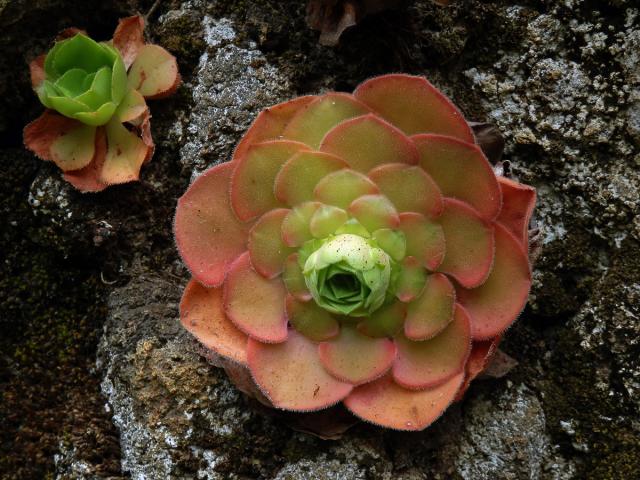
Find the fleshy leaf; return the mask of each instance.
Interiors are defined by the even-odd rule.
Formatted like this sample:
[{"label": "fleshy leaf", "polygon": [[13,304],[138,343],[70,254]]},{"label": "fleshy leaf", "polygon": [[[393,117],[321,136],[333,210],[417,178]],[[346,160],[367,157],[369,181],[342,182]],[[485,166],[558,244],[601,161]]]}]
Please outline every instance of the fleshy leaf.
[{"label": "fleshy leaf", "polygon": [[178,201],[174,226],[177,246],[183,260],[196,280],[207,286],[219,286],[223,281],[229,266],[237,256],[245,251],[248,230],[248,226],[240,222],[231,210],[228,192],[230,178],[233,168],[232,163],[224,163],[207,170],[193,182],[187,191]]},{"label": "fleshy leaf", "polygon": [[465,378],[463,384],[456,397],[455,401],[460,401],[470,384],[479,374],[483,372],[496,352],[501,339],[501,337],[496,337],[489,340],[481,341],[473,341],[469,357],[465,365]]},{"label": "fleshy leaf", "polygon": [[381,192],[389,198],[399,212],[415,212],[424,214],[430,217],[437,217],[443,210],[443,200],[439,187],[425,172],[421,167],[402,164],[393,163],[380,166],[371,171],[368,176],[377,184]]},{"label": "fleshy leaf", "polygon": [[222,293],[222,288],[207,288],[192,279],[185,289],[180,306],[180,312],[181,322],[185,329],[193,335],[206,347],[225,357],[242,364],[246,364],[246,350],[247,336],[233,325],[225,315],[223,308]]},{"label": "fleshy leaf", "polygon": [[498,179],[502,193],[503,205],[497,220],[514,234],[518,238],[526,250],[528,245],[528,232],[530,220],[536,200],[536,192],[534,188],[500,176]]},{"label": "fleshy leaf", "polygon": [[[343,234],[351,234],[360,236],[364,238],[370,238],[371,236],[370,232],[355,219],[351,218],[337,229],[335,233],[336,235]],[[381,229],[381,231],[385,229]]]},{"label": "fleshy leaf", "polygon": [[364,420],[374,424],[393,429],[413,431],[422,430],[438,419],[452,402],[462,382],[464,374],[460,373],[444,383],[434,388],[417,391],[405,389],[394,382],[390,374],[370,383],[357,387],[344,401],[345,406],[354,414]]},{"label": "fleshy leaf", "polygon": [[314,196],[316,200],[345,209],[350,205],[352,201],[361,196],[379,193],[379,189],[369,178],[362,174],[353,170],[348,169],[344,169],[329,174],[319,181],[314,190]]},{"label": "fleshy leaf", "polygon": [[307,148],[303,143],[282,140],[275,140],[252,145],[244,156],[233,163],[235,167],[231,181],[231,201],[233,209],[240,220],[247,221],[275,208],[282,206],[274,195],[274,181],[282,165],[297,152]]},{"label": "fleshy leaf", "polygon": [[337,207],[330,205],[322,205],[313,214],[310,221],[309,228],[312,235],[317,238],[324,238],[332,234],[349,219],[346,211]]},{"label": "fleshy leaf", "polygon": [[397,280],[396,291],[397,298],[402,302],[411,302],[421,295],[425,287],[427,273],[421,261],[415,257],[409,256],[403,260],[401,269]]},{"label": "fleshy leaf", "polygon": [[387,228],[395,228],[399,226],[400,222],[397,211],[388,199],[382,195],[364,195],[354,200],[349,206],[348,211],[361,224],[370,232],[380,229]]},{"label": "fleshy leaf", "polygon": [[305,106],[318,97],[313,96],[303,96],[291,100],[268,108],[261,112],[240,141],[235,150],[232,161],[244,156],[251,145],[269,140],[282,139],[282,134],[286,126],[296,113]]},{"label": "fleshy leaf", "polygon": [[116,184],[130,182],[138,179],[141,166],[145,159],[148,147],[139,137],[125,128],[117,119],[113,119],[105,127],[107,135],[107,152],[104,165],[99,179],[104,183],[109,184]]},{"label": "fleshy leaf", "polygon": [[374,312],[367,318],[361,321],[357,326],[358,330],[365,335],[372,337],[390,337],[395,335],[401,328],[407,313],[407,309],[406,305],[400,302],[393,302],[380,308]]},{"label": "fleshy leaf", "polygon": [[317,149],[326,133],[334,127],[343,121],[369,112],[368,108],[354,99],[352,95],[341,93],[330,93],[317,98],[300,109],[287,125],[282,134],[283,138],[302,142],[313,148]]},{"label": "fleshy leaf", "polygon": [[467,288],[473,288],[479,286],[487,279],[493,263],[494,249],[494,239],[493,226],[485,220],[473,209],[464,202],[455,199],[445,198],[445,209],[439,220],[444,232],[446,247],[446,253],[439,270],[452,276],[463,286]]},{"label": "fleshy leaf", "polygon": [[312,295],[307,288],[299,261],[299,253],[294,253],[289,255],[285,261],[283,275],[282,274],[283,281],[290,295],[301,301],[307,301],[312,299]]},{"label": "fleshy leaf", "polygon": [[456,305],[453,321],[440,333],[432,339],[421,341],[412,341],[400,334],[395,338],[398,351],[398,355],[392,369],[393,376],[395,381],[406,388],[415,389],[421,389],[433,387],[439,385],[462,372],[471,348],[471,329],[468,315],[462,307]]},{"label": "fleshy leaf", "polygon": [[466,202],[473,207],[484,217],[491,220],[496,218],[501,206],[501,194],[496,177],[491,166],[480,148],[476,145],[464,142],[454,138],[440,135],[418,135],[412,137],[420,154],[420,165],[433,179],[440,188],[444,196],[458,199]]},{"label": "fleshy leaf", "polygon": [[177,88],[180,82],[180,77],[176,60],[174,56],[158,45],[148,44],[140,48],[136,57],[129,70],[128,77],[128,87],[138,90],[145,98],[161,98],[172,94]]},{"label": "fleshy leaf", "polygon": [[287,338],[287,325],[284,302],[286,291],[281,279],[270,280],[263,277],[253,270],[248,251],[237,258],[230,267],[223,288],[223,294],[224,308],[227,316],[239,329],[251,337],[261,342],[274,343],[284,342]]},{"label": "fleshy leaf", "polygon": [[107,147],[106,133],[103,127],[96,128],[94,155],[92,159],[88,165],[78,170],[72,170],[64,173],[63,178],[81,192],[100,192],[109,186],[100,180],[100,175],[105,162]]},{"label": "fleshy leaf", "polygon": [[141,16],[138,15],[120,19],[113,36],[113,45],[120,53],[123,59],[125,67],[128,69],[134,61],[139,51],[144,46],[144,21]]},{"label": "fleshy leaf", "polygon": [[264,214],[254,225],[249,233],[248,244],[252,265],[256,271],[266,278],[270,279],[275,277],[282,273],[284,267],[285,259],[292,253],[291,248],[284,244],[281,236],[282,224],[283,220],[290,210],[284,209],[275,209]]},{"label": "fleshy leaf", "polygon": [[46,77],[46,73],[44,69],[44,62],[47,54],[42,54],[30,62],[29,66],[31,83],[33,88],[36,89],[42,84]]},{"label": "fleshy leaf", "polygon": [[313,200],[313,192],[318,181],[328,174],[348,166],[343,160],[333,155],[315,151],[301,151],[289,159],[282,167],[275,180],[275,195],[278,200],[290,206],[294,206],[306,201]]},{"label": "fleshy leaf", "polygon": [[422,260],[424,266],[430,270],[435,270],[441,263],[445,255],[445,239],[442,227],[438,224],[428,219],[422,214],[411,212],[404,212],[399,215],[400,221],[399,229],[405,234],[406,242],[406,255],[415,257]]},{"label": "fleshy leaf", "polygon": [[436,273],[428,276],[422,295],[414,301],[408,305],[408,311],[404,326],[404,335],[411,340],[418,341],[430,339],[441,332],[453,319],[455,296],[455,288],[446,276],[440,273]]},{"label": "fleshy leaf", "polygon": [[147,106],[143,96],[136,90],[130,89],[126,94],[119,105],[115,112],[115,115],[120,122],[130,122],[139,118],[144,114],[148,107]]},{"label": "fleshy leaf", "polygon": [[525,306],[531,283],[531,274],[527,254],[519,240],[502,225],[495,224],[495,243],[496,250],[493,268],[488,278],[480,287],[470,290],[458,289],[459,301],[468,311],[471,318],[473,338],[481,340],[490,338],[499,335],[514,321]]},{"label": "fleshy leaf", "polygon": [[420,133],[435,133],[453,136],[462,140],[473,143],[474,139],[472,132],[460,111],[454,106],[452,102],[423,77],[400,74],[380,76],[364,82],[354,91],[354,96],[408,135],[412,135]]},{"label": "fleshy leaf", "polygon": [[113,102],[107,102],[95,111],[80,111],[71,115],[76,119],[88,125],[99,126],[104,125],[110,121],[115,113],[116,107]]},{"label": "fleshy leaf", "polygon": [[323,367],[337,379],[356,385],[369,382],[383,375],[391,366],[396,356],[396,347],[391,340],[384,338],[374,338],[366,336],[350,326],[343,325],[338,336],[334,339],[320,343],[319,348],[319,354]]},{"label": "fleshy leaf", "polygon": [[340,328],[339,324],[335,317],[329,312],[321,308],[314,301],[299,301],[291,295],[287,295],[285,303],[286,307],[286,314],[289,322],[296,330],[311,340],[316,341],[322,341],[330,339],[338,335]]},{"label": "fleshy leaf", "polygon": [[51,112],[45,111],[40,117],[26,126],[24,130],[24,144],[41,159],[53,161],[60,168],[64,171],[78,170],[89,164],[95,152],[95,127],[88,126],[76,121]]},{"label": "fleshy leaf", "polygon": [[352,169],[365,173],[378,166],[389,163],[402,162],[408,164],[416,164],[418,160],[418,154],[413,142],[399,130],[374,115],[365,115],[341,123],[327,133],[320,146],[320,150],[333,154],[345,160]]},{"label": "fleshy leaf", "polygon": [[393,260],[400,261],[405,257],[406,251],[406,238],[403,232],[387,228],[383,228],[373,232],[372,236],[379,246],[381,248],[390,255]]},{"label": "fleshy leaf", "polygon": [[[105,66],[112,66],[112,58],[101,48],[99,44],[84,34],[78,33],[73,37],[58,43],[61,45],[53,54],[52,58],[53,64],[53,68],[58,76],[73,68],[79,68],[87,72],[94,72]],[[51,50],[48,55],[52,54]]]},{"label": "fleshy leaf", "polygon": [[313,237],[309,229],[309,225],[311,218],[316,210],[323,205],[318,202],[306,202],[293,208],[283,220],[281,236],[285,244],[291,247],[296,247],[301,245]]},{"label": "fleshy leaf", "polygon": [[264,344],[249,338],[248,345],[248,364],[254,379],[264,393],[277,408],[298,411],[313,411],[329,407],[346,397],[352,391],[352,385],[333,378],[322,366],[319,359],[317,345],[294,330],[290,330],[288,341],[278,344]]}]

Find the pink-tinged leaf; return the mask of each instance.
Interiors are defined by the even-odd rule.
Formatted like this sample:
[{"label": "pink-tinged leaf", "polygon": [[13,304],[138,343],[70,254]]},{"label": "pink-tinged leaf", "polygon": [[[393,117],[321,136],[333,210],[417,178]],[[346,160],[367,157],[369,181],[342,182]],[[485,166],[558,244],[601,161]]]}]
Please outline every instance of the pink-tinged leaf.
[{"label": "pink-tinged leaf", "polygon": [[420,133],[434,133],[452,136],[468,142],[474,143],[474,138],[471,130],[460,111],[455,107],[451,101],[423,77],[400,74],[391,74],[370,79],[360,84],[353,95],[409,136]]},{"label": "pink-tinged leaf", "polygon": [[480,215],[489,220],[495,219],[501,209],[501,194],[495,174],[492,168],[481,149],[476,145],[461,141],[455,138],[439,135],[417,135],[412,138],[420,154],[420,164],[440,188],[444,196],[464,201],[477,210]]},{"label": "pink-tinged leaf", "polygon": [[414,431],[422,430],[439,418],[452,402],[463,380],[463,372],[444,383],[434,388],[417,391],[404,388],[394,382],[392,376],[389,374],[373,382],[357,387],[344,401],[345,406],[354,414],[364,420],[383,427],[399,430]]},{"label": "pink-tinged leaf", "polygon": [[280,278],[270,280],[263,277],[252,268],[249,253],[247,252],[237,258],[230,267],[223,288],[223,294],[224,308],[227,316],[238,328],[251,337],[261,342],[274,343],[284,342],[287,338],[287,324],[284,300],[287,292]]},{"label": "pink-tinged leaf", "polygon": [[130,89],[125,95],[115,112],[115,117],[122,123],[126,122],[137,123],[137,120],[142,118],[143,115],[147,112],[148,108],[143,96],[136,90]]},{"label": "pink-tinged leaf", "polygon": [[496,351],[501,338],[502,337],[496,337],[492,339],[483,341],[473,341],[470,353],[465,366],[465,376],[463,384],[457,394],[455,401],[461,401],[471,382],[484,370]]},{"label": "pink-tinged leaf", "polygon": [[321,239],[327,237],[332,234],[349,219],[348,215],[346,211],[337,207],[330,205],[321,205],[314,213],[311,218],[309,226],[310,231],[313,236]]},{"label": "pink-tinged leaf", "polygon": [[24,140],[26,147],[42,159],[52,161],[64,171],[78,170],[88,165],[95,153],[95,134],[96,128],[46,110],[42,115],[25,127],[24,132]]},{"label": "pink-tinged leaf", "polygon": [[436,272],[428,277],[422,294],[419,298],[408,305],[408,311],[406,320],[404,324],[404,333],[407,338],[414,341],[420,341],[429,339],[440,333],[453,320],[455,296],[455,288],[445,275]]},{"label": "pink-tinged leaf", "polygon": [[309,226],[312,217],[315,212],[322,204],[318,202],[306,202],[293,208],[283,220],[281,236],[285,244],[291,247],[301,246],[305,242],[312,239],[313,237],[310,231]]},{"label": "pink-tinged leaf", "polygon": [[78,34],[82,34],[88,36],[86,30],[75,27],[68,27],[59,32],[56,37],[55,41],[58,42],[72,37]]},{"label": "pink-tinged leaf", "polygon": [[246,350],[247,336],[235,327],[224,314],[221,288],[207,288],[192,279],[185,289],[180,305],[180,312],[181,322],[185,329],[195,336],[198,341],[208,348],[225,357],[242,364],[246,364]]},{"label": "pink-tinged leaf", "polygon": [[320,150],[337,156],[345,160],[352,169],[365,173],[376,167],[389,163],[397,163],[416,164],[418,160],[418,153],[412,141],[399,130],[374,115],[370,114],[342,122],[329,131],[322,140]]},{"label": "pink-tinged leaf", "polygon": [[320,362],[317,345],[294,330],[290,330],[288,341],[278,344],[264,344],[249,338],[248,345],[248,364],[254,379],[264,393],[277,408],[298,411],[312,411],[324,409],[344,399],[352,390],[352,385],[335,379],[325,370]]},{"label": "pink-tinged leaf", "polygon": [[248,150],[245,155],[233,162],[234,170],[231,182],[231,201],[233,209],[240,220],[247,221],[275,208],[283,206],[274,195],[274,184],[276,176],[284,163],[296,153],[307,148],[304,144],[285,140],[274,140],[252,145]]},{"label": "pink-tinged leaf", "polygon": [[400,223],[398,214],[391,202],[384,195],[365,195],[354,200],[349,206],[348,211],[354,218],[370,232],[380,229],[387,228],[397,228]]},{"label": "pink-tinged leaf", "polygon": [[314,301],[299,301],[291,295],[287,295],[285,303],[286,307],[286,314],[289,322],[297,331],[312,341],[321,341],[328,340],[338,335],[340,328],[339,324],[334,315],[320,307]]},{"label": "pink-tinged leaf", "polygon": [[467,312],[460,306],[456,305],[453,319],[443,331],[433,338],[422,341],[412,341],[399,334],[395,339],[398,350],[398,355],[392,369],[393,377],[398,384],[411,389],[421,389],[433,387],[442,383],[462,372],[471,348],[471,327]]},{"label": "pink-tinged leaf", "polygon": [[312,294],[308,291],[302,270],[299,264],[299,258],[298,253],[290,254],[285,261],[282,278],[288,293],[298,300],[303,301],[308,301],[312,299]]},{"label": "pink-tinged leaf", "polygon": [[178,201],[174,226],[177,246],[183,260],[197,281],[207,286],[219,286],[224,280],[227,270],[236,257],[245,251],[249,226],[239,222],[231,209],[228,192],[230,179],[233,168],[232,163],[223,163],[206,171],[194,181],[185,193]]},{"label": "pink-tinged leaf", "polygon": [[30,62],[29,66],[30,72],[30,76],[32,87],[35,89],[40,86],[43,81],[45,80],[46,76],[44,69],[44,61],[46,57],[46,54],[42,54]]},{"label": "pink-tinged leaf", "polygon": [[503,205],[497,220],[514,234],[518,238],[526,250],[528,247],[528,232],[530,219],[536,202],[536,192],[534,188],[500,176],[498,179],[502,193]]},{"label": "pink-tinged leaf", "polygon": [[372,237],[385,252],[390,255],[392,259],[398,262],[404,258],[406,254],[406,238],[403,232],[387,228],[377,230],[372,233]]},{"label": "pink-tinged leaf", "polygon": [[151,159],[155,150],[155,147],[151,132],[150,123],[150,113],[148,108],[142,116],[140,126],[141,137],[143,141],[148,148],[146,157],[144,162],[148,163]]},{"label": "pink-tinged leaf", "polygon": [[314,197],[318,201],[345,209],[350,205],[352,201],[361,196],[375,194],[379,193],[379,189],[369,178],[362,174],[353,170],[348,169],[344,169],[329,174],[319,181],[314,190]]},{"label": "pink-tinged leaf", "polygon": [[284,244],[281,234],[283,220],[290,211],[286,209],[275,209],[264,214],[254,225],[249,233],[248,246],[252,265],[257,272],[266,278],[270,279],[276,277],[283,271],[285,260],[292,252],[291,248]]},{"label": "pink-tinged leaf", "polygon": [[275,180],[275,195],[278,200],[290,206],[294,206],[306,201],[313,200],[313,192],[317,183],[329,173],[349,167],[344,161],[336,156],[316,151],[303,151],[297,153],[283,165]]},{"label": "pink-tinged leaf", "polygon": [[348,94],[340,93],[329,93],[317,98],[300,109],[287,125],[283,132],[283,138],[302,142],[317,150],[326,133],[334,127],[345,120],[368,113],[369,109]]},{"label": "pink-tinged leaf", "polygon": [[106,133],[104,127],[98,127],[96,130],[94,155],[90,163],[82,169],[65,172],[63,178],[81,192],[86,193],[90,192],[95,193],[103,190],[109,186],[100,180],[100,176],[106,157],[107,146]]},{"label": "pink-tinged leaf", "polygon": [[397,280],[396,295],[400,301],[406,303],[411,302],[421,295],[425,287],[427,273],[421,261],[415,257],[409,256],[403,260],[400,272]]},{"label": "pink-tinged leaf", "polygon": [[286,126],[296,113],[305,106],[318,97],[314,96],[304,96],[267,108],[261,112],[238,144],[234,152],[232,162],[244,156],[251,145],[265,141],[283,138],[282,134]]},{"label": "pink-tinged leaf", "polygon": [[481,340],[486,339],[499,335],[514,321],[525,306],[531,285],[531,273],[527,255],[520,241],[502,225],[495,224],[495,244],[496,250],[493,268],[488,278],[480,287],[470,290],[462,288],[458,289],[458,297],[460,302],[468,311],[471,317],[473,339]]},{"label": "pink-tinged leaf", "polygon": [[367,318],[358,323],[357,327],[360,332],[370,337],[393,337],[401,328],[407,313],[406,305],[400,302],[394,302],[379,308]]},{"label": "pink-tinged leaf", "polygon": [[174,56],[158,45],[148,44],[140,48],[136,57],[129,70],[128,77],[128,87],[137,90],[146,98],[152,99],[163,98],[170,95],[175,92],[181,81],[176,60]]},{"label": "pink-tinged leaf", "polygon": [[327,371],[337,379],[356,385],[369,382],[383,375],[391,366],[396,356],[396,348],[393,342],[386,338],[374,338],[364,335],[351,326],[343,325],[338,336],[334,339],[320,343],[319,347],[319,354],[322,364]]},{"label": "pink-tinged leaf", "polygon": [[442,195],[438,186],[421,167],[395,163],[380,166],[371,171],[368,176],[377,184],[381,192],[389,198],[399,212],[417,212],[433,218],[441,214],[443,207]]},{"label": "pink-tinged leaf", "polygon": [[491,270],[494,254],[494,236],[493,225],[484,219],[472,208],[464,202],[455,199],[445,198],[445,209],[439,220],[444,232],[446,247],[446,253],[439,270],[452,276],[463,286],[467,288],[474,288],[482,284],[487,278]]},{"label": "pink-tinged leaf", "polygon": [[141,16],[138,15],[120,19],[113,36],[113,45],[120,53],[123,59],[126,68],[128,69],[137,57],[138,53],[144,44],[144,21]]},{"label": "pink-tinged leaf", "polygon": [[105,127],[107,138],[107,151],[105,161],[100,176],[100,181],[106,184],[120,184],[138,180],[140,169],[147,155],[148,147],[139,136],[125,128],[123,124],[117,119],[112,119]]},{"label": "pink-tinged leaf", "polygon": [[422,260],[424,266],[430,270],[435,270],[441,263],[445,255],[446,250],[444,232],[440,225],[428,219],[422,214],[411,212],[404,212],[399,215],[400,221],[399,229],[405,234],[406,242],[406,255],[415,257]]}]

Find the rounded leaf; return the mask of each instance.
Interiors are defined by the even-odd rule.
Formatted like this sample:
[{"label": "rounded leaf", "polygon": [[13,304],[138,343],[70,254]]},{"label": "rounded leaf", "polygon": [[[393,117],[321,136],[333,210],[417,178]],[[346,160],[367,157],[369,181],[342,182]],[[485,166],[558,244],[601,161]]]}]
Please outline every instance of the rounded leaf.
[{"label": "rounded leaf", "polygon": [[407,316],[404,326],[404,334],[408,339],[416,341],[425,340],[433,337],[439,333],[450,323],[453,318],[455,298],[455,288],[446,276],[440,273],[436,273],[428,276],[421,296],[409,304]]},{"label": "rounded leaf", "polygon": [[500,176],[498,180],[502,192],[503,204],[499,215],[497,221],[503,225],[520,240],[526,250],[528,246],[528,236],[529,224],[536,200],[536,192],[534,188]]},{"label": "rounded leaf", "polygon": [[401,328],[407,313],[406,305],[400,302],[393,302],[380,308],[374,312],[367,318],[358,323],[357,327],[360,332],[370,337],[393,337]]},{"label": "rounded leaf", "polygon": [[161,98],[174,92],[177,88],[180,82],[180,77],[176,60],[174,56],[158,45],[148,44],[140,48],[136,57],[129,70],[128,77],[128,87],[137,90],[146,98]]},{"label": "rounded leaf", "polygon": [[266,278],[270,279],[276,277],[283,271],[285,260],[292,252],[290,248],[284,243],[281,236],[282,224],[284,219],[290,211],[286,209],[275,209],[264,214],[254,225],[249,232],[248,245],[252,265],[256,271]]},{"label": "rounded leaf", "polygon": [[312,235],[317,238],[321,239],[327,237],[332,234],[349,219],[346,211],[337,207],[330,205],[321,205],[314,213],[310,219],[309,228]]},{"label": "rounded leaf", "polygon": [[430,270],[435,270],[441,263],[445,255],[445,241],[443,229],[439,224],[427,219],[424,215],[412,212],[404,212],[399,215],[400,222],[399,229],[404,233],[406,240],[406,255],[415,257],[421,260],[424,266]]},{"label": "rounded leaf", "polygon": [[105,161],[100,176],[100,181],[106,184],[118,184],[138,180],[140,169],[146,157],[149,148],[140,137],[127,129],[115,118],[105,126],[107,137],[107,151]]},{"label": "rounded leaf", "polygon": [[316,341],[322,341],[330,339],[338,335],[340,328],[339,324],[335,317],[327,311],[319,307],[315,302],[309,301],[300,301],[291,295],[287,295],[285,303],[287,319],[296,330],[311,340]]},{"label": "rounded leaf", "polygon": [[290,295],[301,301],[307,301],[312,299],[312,295],[308,290],[305,281],[302,269],[299,263],[299,253],[291,253],[285,261],[282,278],[286,288]]},{"label": "rounded leaf", "polygon": [[307,241],[312,239],[312,235],[309,228],[311,218],[316,210],[323,205],[318,202],[306,202],[293,208],[283,219],[281,236],[285,244],[291,247],[296,247],[301,245]]},{"label": "rounded leaf", "polygon": [[364,195],[354,200],[349,206],[348,211],[352,216],[370,232],[381,229],[388,228],[395,228],[399,226],[400,222],[398,214],[393,205],[384,195]]},{"label": "rounded leaf", "polygon": [[409,256],[403,260],[396,284],[396,297],[402,302],[406,303],[411,302],[421,295],[425,287],[427,273],[421,261],[415,257]]},{"label": "rounded leaf", "polygon": [[353,170],[348,169],[344,169],[329,174],[319,181],[314,190],[314,195],[315,199],[326,204],[334,205],[340,208],[346,209],[355,199],[365,195],[375,194],[379,193],[379,189],[369,178],[362,174]]}]

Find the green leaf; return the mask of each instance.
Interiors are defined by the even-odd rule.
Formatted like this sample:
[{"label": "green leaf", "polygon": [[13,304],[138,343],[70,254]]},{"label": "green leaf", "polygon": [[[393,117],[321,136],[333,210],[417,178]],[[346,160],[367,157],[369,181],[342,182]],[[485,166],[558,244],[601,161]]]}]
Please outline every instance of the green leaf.
[{"label": "green leaf", "polygon": [[87,111],[74,114],[73,117],[82,122],[88,125],[98,126],[106,124],[112,117],[115,112],[116,108],[115,103],[109,102],[102,105],[97,111],[93,112],[89,112]]},{"label": "green leaf", "polygon": [[56,50],[53,65],[55,71],[61,74],[72,68],[80,68],[88,72],[93,72],[104,66],[111,67],[113,62],[109,56],[99,44],[90,38],[78,32],[74,37],[60,43],[64,43],[60,48]]},{"label": "green leaf", "polygon": [[92,110],[97,110],[106,103],[111,101],[111,71],[109,67],[103,67],[97,71],[94,78],[90,89],[75,99],[87,105]]},{"label": "green leaf", "polygon": [[76,97],[81,94],[87,89],[84,86],[84,81],[87,76],[87,72],[78,68],[72,68],[64,73],[55,83],[55,85],[65,96],[72,97]]}]

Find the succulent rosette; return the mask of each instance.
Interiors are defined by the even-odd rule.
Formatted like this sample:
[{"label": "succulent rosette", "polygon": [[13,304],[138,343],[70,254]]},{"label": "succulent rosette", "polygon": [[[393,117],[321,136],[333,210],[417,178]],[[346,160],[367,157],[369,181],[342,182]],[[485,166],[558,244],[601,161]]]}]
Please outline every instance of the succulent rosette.
[{"label": "succulent rosette", "polygon": [[25,145],[42,159],[52,161],[63,170],[65,179],[79,190],[87,192],[101,191],[108,186],[138,180],[141,165],[152,157],[154,147],[150,130],[150,114],[145,99],[164,97],[174,92],[180,81],[176,59],[160,46],[144,43],[142,17],[134,16],[121,20],[110,42],[96,42],[78,29],[65,30],[49,52],[36,58],[30,65],[32,85],[41,102],[48,110],[24,129]]},{"label": "succulent rosette", "polygon": [[231,161],[212,167],[196,179],[179,201],[174,222],[178,250],[193,276],[181,300],[181,323],[211,352],[235,363],[231,376],[241,389],[280,409],[301,412],[320,411],[341,402],[357,417],[381,426],[402,430],[421,430],[433,422],[455,400],[461,398],[470,381],[484,368],[502,333],[517,317],[526,303],[532,279],[528,253],[528,226],[535,200],[535,189],[496,175],[459,110],[423,77],[394,74],[374,78],[361,84],[353,94],[333,93],[298,98],[263,111],[240,142]]}]

